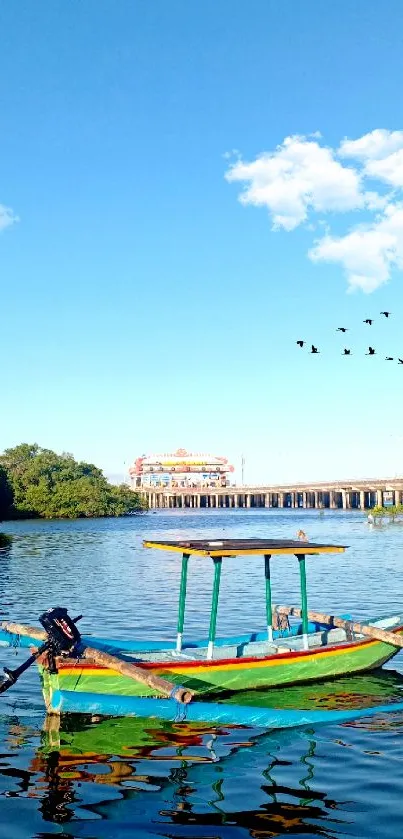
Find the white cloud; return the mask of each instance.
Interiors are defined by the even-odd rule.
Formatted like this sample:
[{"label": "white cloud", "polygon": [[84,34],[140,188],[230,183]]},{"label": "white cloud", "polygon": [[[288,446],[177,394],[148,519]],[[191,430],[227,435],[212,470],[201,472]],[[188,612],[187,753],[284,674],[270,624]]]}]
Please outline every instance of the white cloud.
[{"label": "white cloud", "polygon": [[19,221],[19,219],[10,208],[0,204],[0,231],[6,228]]},{"label": "white cloud", "polygon": [[369,160],[365,166],[365,174],[370,177],[379,179],[388,183],[395,187],[403,188],[403,148],[384,158],[376,160]]},{"label": "white cloud", "polygon": [[335,237],[328,234],[316,243],[309,253],[309,257],[314,261],[331,262],[341,264],[345,270],[350,289],[360,289],[367,293],[371,292],[388,281],[393,268],[403,269],[403,204],[391,204],[386,209],[384,215],[375,220],[372,224],[357,227],[344,236]]},{"label": "white cloud", "polygon": [[402,148],[403,148],[403,131],[399,130],[394,131],[390,131],[386,129],[376,129],[355,140],[350,140],[346,139],[340,144],[339,153],[342,157],[346,157],[353,158],[364,161],[382,159]]},{"label": "white cloud", "polygon": [[[393,269],[403,270],[403,130],[376,129],[354,140],[344,139],[337,150],[324,146],[320,133],[303,136],[289,136],[273,151],[262,153],[250,162],[244,161],[239,156],[230,164],[225,176],[228,182],[242,183],[244,187],[238,199],[244,204],[265,207],[269,212],[275,229],[282,228],[289,232],[304,223],[307,231],[319,230],[321,225],[326,224],[326,234],[315,242],[308,255],[312,261],[336,263],[343,267],[350,288],[371,292],[389,280]],[[343,235],[334,235],[329,228],[329,214],[352,212],[360,212],[365,223],[355,224]],[[346,165],[343,158],[352,159],[351,165]]]},{"label": "white cloud", "polygon": [[390,131],[383,129],[377,129],[356,140],[345,140],[340,144],[339,154],[344,157],[354,158],[361,161],[363,165],[362,172],[364,176],[383,181],[395,187],[403,188],[403,130]]},{"label": "white cloud", "polygon": [[355,169],[344,166],[335,159],[334,152],[330,149],[319,145],[318,141],[299,136],[286,137],[282,144],[273,152],[260,155],[252,163],[238,160],[231,165],[225,176],[229,182],[244,182],[246,186],[239,199],[241,203],[267,207],[272,216],[274,229],[281,227],[289,231],[295,228],[307,219],[309,209],[319,213],[330,212],[344,212],[363,207],[366,199],[361,187],[361,177]]}]

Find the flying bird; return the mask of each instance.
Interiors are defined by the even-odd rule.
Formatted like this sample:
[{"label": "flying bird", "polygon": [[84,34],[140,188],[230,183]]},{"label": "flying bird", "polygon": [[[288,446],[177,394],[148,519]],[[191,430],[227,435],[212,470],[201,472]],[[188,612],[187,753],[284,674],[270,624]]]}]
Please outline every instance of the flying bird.
[{"label": "flying bird", "polygon": [[311,352],[312,354],[316,354],[320,352],[319,351],[314,345],[311,345]]},{"label": "flying bird", "polygon": [[387,319],[391,313],[392,312],[384,311],[379,314],[381,314],[385,316]]},{"label": "flying bird", "polygon": [[343,355],[348,356],[346,355],[351,355],[351,350],[349,349],[344,348]]},{"label": "flying bird", "polygon": [[344,333],[349,330],[347,329],[349,328],[340,327],[335,331],[340,331],[340,332]]},{"label": "flying bird", "polygon": [[295,343],[302,348],[303,348],[303,347],[306,342],[302,340],[299,340]]},{"label": "flying bird", "polygon": [[373,319],[366,319],[363,321],[365,324],[372,325],[373,321]]},{"label": "flying bird", "polygon": [[392,357],[386,357],[385,361],[386,360],[388,361],[392,361],[395,359]]},{"label": "flying bird", "polygon": [[367,355],[374,355],[376,351],[375,350],[375,349],[370,346],[368,349],[368,353],[365,354]]},{"label": "flying bird", "polygon": [[398,362],[399,364],[403,364],[403,359],[398,358]]}]

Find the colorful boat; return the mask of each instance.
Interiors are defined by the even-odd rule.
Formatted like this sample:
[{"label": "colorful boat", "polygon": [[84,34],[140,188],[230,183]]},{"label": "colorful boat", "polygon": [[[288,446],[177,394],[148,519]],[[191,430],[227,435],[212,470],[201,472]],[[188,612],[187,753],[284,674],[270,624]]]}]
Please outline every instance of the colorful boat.
[{"label": "colorful boat", "polygon": [[[133,662],[143,670],[168,680],[174,685],[181,685],[195,693],[195,700],[186,709],[187,718],[194,721],[214,721],[225,724],[251,724],[278,727],[299,724],[313,723],[321,720],[322,711],[286,709],[277,706],[275,690],[270,708],[257,705],[225,704],[223,700],[228,693],[269,689],[338,677],[378,668],[398,652],[399,645],[353,633],[350,623],[345,629],[335,626],[333,618],[327,622],[309,621],[306,580],[306,557],[326,553],[339,553],[345,550],[344,546],[294,541],[258,539],[239,540],[145,541],[145,548],[182,552],[182,561],[176,642],[106,640],[91,637],[83,638],[84,644],[116,655],[123,661]],[[95,661],[60,657],[57,661],[57,672],[50,673],[44,666],[40,666],[44,697],[48,711],[118,715],[156,716],[172,720],[172,699],[163,699],[158,691]],[[250,633],[228,638],[215,638],[222,566],[226,557],[260,555],[263,560],[267,626],[265,631]],[[185,641],[184,634],[188,565],[191,557],[209,557],[214,569],[209,635],[205,641]],[[271,574],[272,557],[288,558],[295,555],[299,563],[301,594],[301,621],[279,629],[276,608],[272,605]],[[397,636],[403,632],[403,614],[394,613],[366,622],[379,630],[387,630]],[[10,643],[10,634],[3,631],[0,635],[0,643]],[[326,718],[330,720],[333,712],[326,711]],[[335,711],[334,722],[341,712]]]}]

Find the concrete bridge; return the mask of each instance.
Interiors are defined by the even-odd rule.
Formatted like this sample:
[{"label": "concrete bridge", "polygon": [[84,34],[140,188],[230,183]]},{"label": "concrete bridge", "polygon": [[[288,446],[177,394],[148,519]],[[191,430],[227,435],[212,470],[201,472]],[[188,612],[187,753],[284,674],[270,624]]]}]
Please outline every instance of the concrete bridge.
[{"label": "concrete bridge", "polygon": [[265,507],[269,508],[368,509],[378,505],[382,507],[385,503],[398,504],[403,503],[403,477],[373,479],[276,485],[237,486],[221,488],[215,487],[211,488],[133,487],[133,490],[141,494],[147,501],[150,508],[210,508]]}]

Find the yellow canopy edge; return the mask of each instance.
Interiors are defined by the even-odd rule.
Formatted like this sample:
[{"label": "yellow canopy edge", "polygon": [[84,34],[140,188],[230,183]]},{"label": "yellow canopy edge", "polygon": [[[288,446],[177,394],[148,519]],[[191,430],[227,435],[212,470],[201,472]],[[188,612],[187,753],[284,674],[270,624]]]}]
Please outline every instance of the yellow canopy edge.
[{"label": "yellow canopy edge", "polygon": [[219,557],[255,555],[315,555],[323,553],[343,553],[347,547],[339,545],[318,544],[300,541],[280,540],[264,540],[260,539],[240,540],[236,545],[237,540],[226,540],[213,539],[209,540],[185,540],[176,542],[144,540],[142,545],[147,548],[184,553],[189,555]]}]

